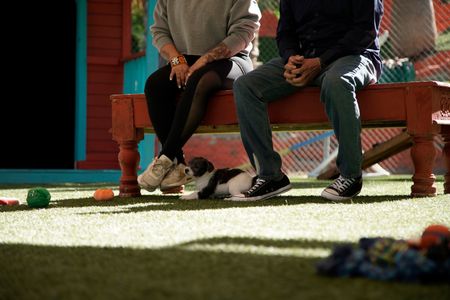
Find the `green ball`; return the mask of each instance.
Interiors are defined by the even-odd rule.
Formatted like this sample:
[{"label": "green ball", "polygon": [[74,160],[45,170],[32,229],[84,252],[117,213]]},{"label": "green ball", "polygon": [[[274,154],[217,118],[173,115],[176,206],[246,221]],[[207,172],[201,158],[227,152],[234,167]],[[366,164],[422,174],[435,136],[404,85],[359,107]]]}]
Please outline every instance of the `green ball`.
[{"label": "green ball", "polygon": [[28,192],[27,198],[26,200],[29,207],[36,208],[40,208],[47,207],[49,204],[51,197],[51,196],[48,190],[44,188],[33,188],[35,189],[30,189]]}]

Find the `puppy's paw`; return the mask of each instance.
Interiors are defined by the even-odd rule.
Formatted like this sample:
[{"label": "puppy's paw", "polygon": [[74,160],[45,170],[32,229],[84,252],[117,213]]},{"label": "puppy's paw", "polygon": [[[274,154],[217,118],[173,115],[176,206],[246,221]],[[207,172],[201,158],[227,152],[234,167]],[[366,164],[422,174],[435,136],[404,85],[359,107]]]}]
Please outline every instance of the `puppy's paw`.
[{"label": "puppy's paw", "polygon": [[180,196],[180,199],[183,200],[197,200],[198,198],[198,194],[199,193],[195,192],[190,194]]}]

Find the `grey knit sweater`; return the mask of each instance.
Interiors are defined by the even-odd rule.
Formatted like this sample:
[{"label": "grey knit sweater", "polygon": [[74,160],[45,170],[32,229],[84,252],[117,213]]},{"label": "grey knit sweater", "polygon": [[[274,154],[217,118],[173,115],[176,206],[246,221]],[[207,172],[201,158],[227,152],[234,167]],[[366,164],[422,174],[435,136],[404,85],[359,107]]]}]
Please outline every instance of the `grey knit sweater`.
[{"label": "grey knit sweater", "polygon": [[221,42],[225,43],[231,51],[233,55],[239,53],[248,54],[251,49],[251,42],[255,36],[255,32],[259,29],[259,22],[261,15],[257,2],[254,0],[158,0],[154,13],[154,23],[150,28],[153,38],[153,45],[159,50],[165,45],[172,42],[180,53],[192,55],[202,55],[216,46]]}]

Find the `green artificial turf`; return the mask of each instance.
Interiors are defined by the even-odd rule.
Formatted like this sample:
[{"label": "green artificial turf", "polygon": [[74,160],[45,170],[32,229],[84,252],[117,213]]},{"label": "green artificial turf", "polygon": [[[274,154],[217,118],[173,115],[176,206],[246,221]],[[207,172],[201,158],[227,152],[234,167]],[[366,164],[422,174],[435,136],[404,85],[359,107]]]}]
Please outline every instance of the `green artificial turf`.
[{"label": "green artificial turf", "polygon": [[95,202],[91,195],[100,185],[70,185],[46,186],[52,195],[50,206],[42,209],[28,208],[25,200],[28,189],[35,186],[0,186],[0,196],[20,198],[20,206],[0,207],[0,299],[351,299],[448,299],[450,292],[449,286],[444,284],[425,284],[375,281],[363,278],[333,278],[316,275],[315,263],[328,255],[334,245],[342,243],[355,243],[362,237],[386,236],[405,239],[418,238],[426,226],[436,223],[450,225],[450,196],[443,194],[442,177],[437,177],[438,197],[409,199],[411,181],[408,175],[366,179],[361,195],[353,200],[340,203],[328,202],[317,196],[329,182],[306,179],[294,180],[294,189],[286,194],[266,201],[240,203],[216,200],[182,201],[175,196],[163,196],[158,193],[146,193],[140,198],[116,198],[110,202]]}]

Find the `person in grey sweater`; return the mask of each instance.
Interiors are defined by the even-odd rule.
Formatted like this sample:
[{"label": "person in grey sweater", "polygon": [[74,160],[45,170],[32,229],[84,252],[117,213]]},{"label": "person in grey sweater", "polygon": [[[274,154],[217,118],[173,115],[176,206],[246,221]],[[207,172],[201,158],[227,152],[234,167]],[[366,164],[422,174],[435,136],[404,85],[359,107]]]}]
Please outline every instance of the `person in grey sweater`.
[{"label": "person in grey sweater", "polygon": [[219,1],[207,0],[158,0],[154,12],[154,23],[150,28],[153,39],[153,44],[169,63],[151,74],[147,80],[145,90],[149,113],[155,132],[162,145],[160,153],[142,174],[137,177],[140,187],[152,192],[159,187],[161,191],[173,190],[191,180],[184,172],[186,165],[182,148],[198,127],[205,114],[209,97],[219,89],[232,87],[233,80],[251,71],[253,67],[249,55],[252,48],[251,43],[260,24],[261,13],[256,0],[223,0]]}]

